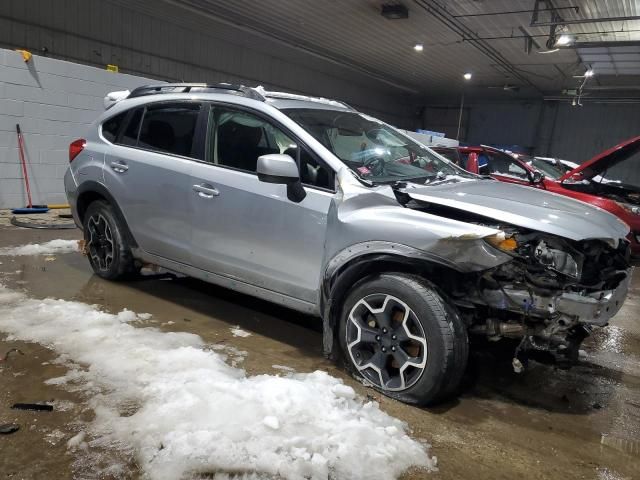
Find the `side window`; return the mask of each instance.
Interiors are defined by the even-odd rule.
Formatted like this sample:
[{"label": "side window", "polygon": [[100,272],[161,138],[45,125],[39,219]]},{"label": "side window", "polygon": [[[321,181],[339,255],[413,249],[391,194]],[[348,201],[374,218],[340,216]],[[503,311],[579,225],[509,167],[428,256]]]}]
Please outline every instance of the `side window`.
[{"label": "side window", "polygon": [[528,180],[528,176],[527,171],[524,167],[520,166],[516,160],[505,154],[501,155],[490,153],[482,153],[481,156],[486,156],[490,173],[493,173],[501,175],[505,175],[522,179]]},{"label": "side window", "polygon": [[457,150],[453,149],[435,149],[435,151],[441,155],[457,165],[460,165],[460,159],[459,159]]},{"label": "side window", "polygon": [[133,112],[125,129],[117,143],[125,145],[133,146],[137,145],[140,123],[145,108],[138,108]]},{"label": "side window", "polygon": [[467,169],[468,167],[469,153],[463,152],[458,152],[459,158],[460,163],[459,164],[461,168]]},{"label": "side window", "polygon": [[102,134],[104,138],[108,141],[113,143],[115,140],[128,112],[123,112],[105,121],[102,125]]},{"label": "side window", "polygon": [[330,190],[334,190],[334,178],[333,171],[328,167],[321,163],[304,147],[301,148],[293,144],[285,153],[296,159],[299,166],[301,181],[304,185],[319,187]]},{"label": "side window", "polygon": [[181,104],[164,104],[147,107],[142,122],[138,143],[139,147],[151,150],[165,152],[183,156],[191,156],[196,125],[200,109],[200,104],[183,103]]},{"label": "side window", "polygon": [[215,121],[209,123],[215,127],[215,131],[210,136],[210,152],[214,163],[250,172],[256,172],[258,157],[262,155],[284,153],[295,144],[289,137],[266,121],[259,117],[250,113],[221,107],[214,109]]},{"label": "side window", "polygon": [[214,107],[213,112],[213,118],[209,127],[214,129],[209,136],[209,161],[218,164],[249,172],[256,172],[258,157],[268,154],[286,154],[292,157],[298,164],[302,184],[334,190],[334,175],[332,170],[320,162],[305,148],[300,146],[281,130],[257,115],[224,107]]}]

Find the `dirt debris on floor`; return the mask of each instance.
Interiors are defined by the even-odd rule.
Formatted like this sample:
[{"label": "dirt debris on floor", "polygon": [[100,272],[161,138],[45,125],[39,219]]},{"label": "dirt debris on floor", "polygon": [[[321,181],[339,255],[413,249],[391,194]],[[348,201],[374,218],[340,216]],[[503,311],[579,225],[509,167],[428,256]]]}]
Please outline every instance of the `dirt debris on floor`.
[{"label": "dirt debris on floor", "polygon": [[[640,432],[640,325],[638,321],[640,282],[637,276],[628,301],[609,327],[598,332],[584,345],[586,354],[580,366],[568,371],[534,363],[525,374],[515,375],[507,359],[492,350],[475,347],[462,398],[433,409],[420,409],[394,402],[358,384],[321,355],[321,332],[319,323],[314,319],[192,279],[152,279],[120,284],[105,282],[92,275],[86,258],[73,254],[56,254],[56,261],[46,262],[43,256],[1,257],[0,273],[6,286],[27,292],[31,298],[52,297],[99,305],[105,311],[116,313],[125,308],[152,315],[140,325],[155,325],[163,331],[195,333],[207,344],[234,348],[247,354],[237,360],[249,375],[287,373],[283,366],[302,373],[321,369],[342,380],[364,398],[371,393],[380,403],[381,409],[408,424],[413,438],[429,439],[440,470],[432,473],[408,471],[402,479],[580,478],[621,480],[639,478],[640,455],[635,451]],[[86,437],[69,448],[66,443],[84,431],[95,415],[84,395],[45,382],[68,372],[51,351],[36,344],[0,340],[0,354],[17,347],[26,355],[11,355],[7,362],[0,362],[1,385],[0,424],[15,423],[22,427],[18,432],[0,438],[0,470],[21,478],[68,478],[92,478],[82,466],[91,458],[101,465],[101,478],[138,478],[140,470],[135,458],[92,446]],[[80,239],[79,231],[46,232],[0,227],[0,248],[59,239]],[[15,412],[8,407],[17,402],[53,402],[54,412]],[[251,336],[235,337],[231,330],[237,327]],[[57,404],[67,405],[67,409],[54,408]]]}]

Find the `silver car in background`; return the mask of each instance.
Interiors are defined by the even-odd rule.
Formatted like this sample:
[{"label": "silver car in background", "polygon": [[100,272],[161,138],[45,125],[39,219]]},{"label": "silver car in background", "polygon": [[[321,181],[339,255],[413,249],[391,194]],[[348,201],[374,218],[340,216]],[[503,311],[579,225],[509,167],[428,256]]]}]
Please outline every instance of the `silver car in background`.
[{"label": "silver car in background", "polygon": [[576,360],[580,343],[595,326],[604,326],[624,303],[630,275],[626,225],[609,213],[563,196],[481,178],[465,171],[386,124],[337,101],[286,94],[224,84],[166,84],[138,88],[111,106],[70,149],[70,165],[65,177],[66,190],[76,223],[83,228],[90,262],[97,276],[114,280],[135,276],[143,264],[150,263],[323,318],[325,354],[343,361],[354,375],[390,397],[417,404],[433,404],[457,393],[467,361],[469,334],[516,339],[514,366],[522,369],[530,352],[544,352],[564,365]]}]

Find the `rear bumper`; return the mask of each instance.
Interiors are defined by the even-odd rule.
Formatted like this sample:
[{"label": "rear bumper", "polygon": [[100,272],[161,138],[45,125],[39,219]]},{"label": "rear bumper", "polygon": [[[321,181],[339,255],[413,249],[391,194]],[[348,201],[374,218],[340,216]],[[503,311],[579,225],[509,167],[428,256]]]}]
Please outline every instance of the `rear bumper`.
[{"label": "rear bumper", "polygon": [[72,171],[70,167],[66,172],[64,176],[64,182],[65,192],[67,199],[74,221],[78,228],[82,229],[82,225],[79,218],[77,210],[77,193],[78,191],[77,184]]}]

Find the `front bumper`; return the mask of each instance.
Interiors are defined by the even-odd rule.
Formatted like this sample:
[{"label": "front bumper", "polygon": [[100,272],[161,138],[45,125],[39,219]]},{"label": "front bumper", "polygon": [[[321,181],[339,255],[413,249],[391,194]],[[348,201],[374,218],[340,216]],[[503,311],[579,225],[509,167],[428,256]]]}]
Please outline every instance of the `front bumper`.
[{"label": "front bumper", "polygon": [[511,286],[506,286],[500,290],[483,290],[483,299],[492,307],[497,309],[518,311],[531,316],[548,317],[552,315],[561,315],[570,323],[577,323],[600,326],[606,325],[609,321],[620,309],[627,295],[631,278],[632,269],[628,269],[626,276],[615,289],[600,291],[584,295],[572,292],[566,292],[556,295],[546,296]]}]

